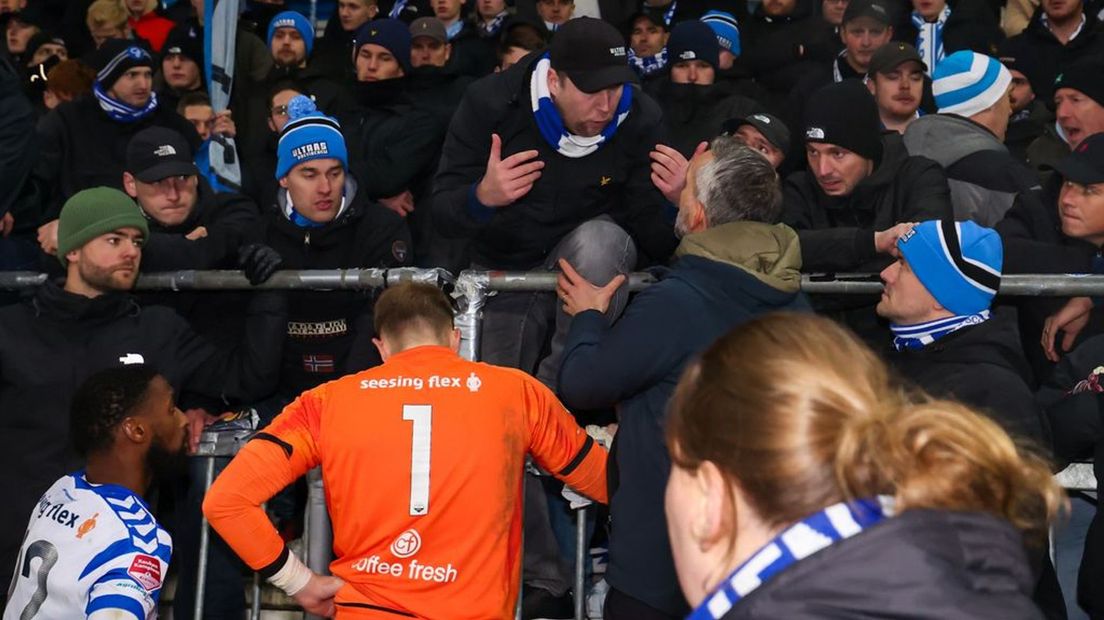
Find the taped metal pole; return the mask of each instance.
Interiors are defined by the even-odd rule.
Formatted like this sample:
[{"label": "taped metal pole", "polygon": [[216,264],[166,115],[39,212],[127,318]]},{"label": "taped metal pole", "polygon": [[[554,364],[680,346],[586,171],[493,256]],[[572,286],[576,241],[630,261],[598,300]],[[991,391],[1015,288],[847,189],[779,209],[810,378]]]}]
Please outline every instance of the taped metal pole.
[{"label": "taped metal pole", "polygon": [[478,361],[480,352],[483,311],[488,293],[488,272],[464,271],[455,281],[453,296],[458,306],[458,310],[454,323],[461,333],[460,355],[464,358],[473,361]]}]

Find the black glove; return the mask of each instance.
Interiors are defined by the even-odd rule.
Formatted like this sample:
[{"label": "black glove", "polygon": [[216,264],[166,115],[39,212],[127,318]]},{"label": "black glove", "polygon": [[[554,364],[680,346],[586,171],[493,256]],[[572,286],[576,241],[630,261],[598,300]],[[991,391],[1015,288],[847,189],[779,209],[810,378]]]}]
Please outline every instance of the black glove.
[{"label": "black glove", "polygon": [[238,254],[238,265],[252,285],[256,285],[265,282],[281,267],[283,260],[279,253],[267,245],[255,243],[240,248]]}]

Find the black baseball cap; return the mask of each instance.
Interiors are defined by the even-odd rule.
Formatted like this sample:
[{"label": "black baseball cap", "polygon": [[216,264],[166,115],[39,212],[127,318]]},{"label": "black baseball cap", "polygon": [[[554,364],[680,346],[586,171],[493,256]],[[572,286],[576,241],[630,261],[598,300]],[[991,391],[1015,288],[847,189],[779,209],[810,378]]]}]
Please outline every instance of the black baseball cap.
[{"label": "black baseball cap", "polygon": [[884,73],[895,69],[905,62],[914,61],[919,63],[926,74],[928,69],[915,47],[910,44],[902,42],[890,42],[874,52],[870,61],[867,74]]},{"label": "black baseball cap", "polygon": [[888,5],[880,0],[850,0],[842,18],[842,22],[846,23],[861,17],[869,17],[887,26],[892,24],[893,20]]},{"label": "black baseball cap", "polygon": [[627,47],[623,38],[616,28],[603,20],[587,17],[580,17],[569,21],[556,31],[549,49],[551,65],[556,70],[565,72],[575,86],[584,92],[593,93],[615,85],[636,81],[636,74],[628,65]]},{"label": "black baseball cap", "polygon": [[1088,185],[1104,183],[1104,133],[1097,133],[1083,140],[1076,148],[1053,167],[1065,180],[1084,185]]},{"label": "black baseball cap", "polygon": [[1091,57],[1086,57],[1078,60],[1062,68],[1054,83],[1054,90],[1067,88],[1079,91],[1093,100],[1099,105],[1104,106],[1104,60]]},{"label": "black baseball cap", "polygon": [[126,158],[126,170],[143,183],[153,183],[172,176],[190,176],[200,174],[193,161],[191,146],[181,134],[171,129],[160,127],[150,127],[135,134],[127,145]]},{"label": "black baseball cap", "polygon": [[791,141],[791,135],[789,130],[782,120],[775,116],[767,113],[756,113],[744,117],[731,119],[725,122],[723,129],[726,134],[735,134],[741,126],[750,125],[759,131],[773,146],[781,151],[787,157]]}]

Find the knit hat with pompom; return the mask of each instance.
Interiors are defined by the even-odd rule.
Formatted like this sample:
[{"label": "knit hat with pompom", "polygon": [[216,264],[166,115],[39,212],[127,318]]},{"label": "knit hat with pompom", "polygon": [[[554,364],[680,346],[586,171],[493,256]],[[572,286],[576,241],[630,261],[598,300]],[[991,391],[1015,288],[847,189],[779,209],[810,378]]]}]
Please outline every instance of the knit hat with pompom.
[{"label": "knit hat with pompom", "polygon": [[335,119],[324,114],[318,110],[313,100],[300,94],[288,102],[288,114],[290,119],[281,131],[277,152],[277,165],[275,175],[276,179],[282,179],[296,166],[310,160],[319,159],[338,159],[347,172],[348,168],[348,159],[346,146],[339,123]]}]

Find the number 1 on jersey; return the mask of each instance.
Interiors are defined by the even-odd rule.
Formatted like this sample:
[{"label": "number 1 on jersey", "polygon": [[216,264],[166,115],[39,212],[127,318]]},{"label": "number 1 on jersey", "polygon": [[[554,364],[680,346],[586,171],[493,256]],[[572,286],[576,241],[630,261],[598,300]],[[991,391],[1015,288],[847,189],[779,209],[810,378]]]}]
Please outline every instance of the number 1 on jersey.
[{"label": "number 1 on jersey", "polygon": [[411,481],[410,504],[410,516],[422,516],[428,513],[429,501],[431,450],[432,415],[432,407],[428,405],[403,405],[403,420],[412,421]]}]

